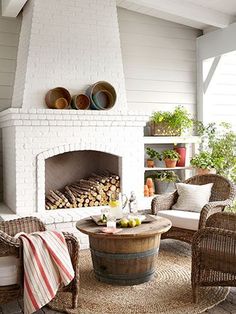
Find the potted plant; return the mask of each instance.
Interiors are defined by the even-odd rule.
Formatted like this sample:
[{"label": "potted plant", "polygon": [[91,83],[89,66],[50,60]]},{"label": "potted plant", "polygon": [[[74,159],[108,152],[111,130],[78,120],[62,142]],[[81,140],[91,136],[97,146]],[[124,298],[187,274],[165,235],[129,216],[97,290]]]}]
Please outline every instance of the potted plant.
[{"label": "potted plant", "polygon": [[216,173],[224,176],[236,183],[236,133],[232,129],[231,125],[227,123],[223,122],[218,124],[216,123],[210,123],[204,126],[202,122],[196,121],[195,123],[197,135],[201,136],[200,152],[208,152],[211,156],[212,161],[213,165],[212,166],[216,169]]},{"label": "potted plant", "polygon": [[191,158],[190,163],[192,166],[196,168],[197,172],[197,174],[201,175],[211,173],[216,173],[214,160],[211,153],[206,151],[203,151]]},{"label": "potted plant", "polygon": [[175,189],[175,184],[176,182],[180,182],[180,180],[176,173],[173,171],[158,171],[150,177],[152,177],[153,178],[155,187],[155,193],[157,194],[161,194],[173,192]]},{"label": "potted plant", "polygon": [[149,147],[147,147],[146,150],[146,154],[147,154],[149,158],[147,160],[147,167],[153,168],[155,164],[155,160],[157,159],[161,161],[162,160],[161,155],[160,153],[153,149]]},{"label": "potted plant", "polygon": [[173,112],[167,111],[158,111],[153,113],[150,119],[151,130],[151,134],[153,135],[166,136],[180,136],[183,132],[192,127],[193,123],[193,121],[190,116],[188,112],[185,108],[181,106],[177,106],[174,110]]},{"label": "potted plant", "polygon": [[167,168],[172,168],[176,167],[176,164],[177,162],[180,158],[180,156],[178,152],[177,151],[168,149],[168,150],[163,151],[162,153],[162,157],[164,161]]}]

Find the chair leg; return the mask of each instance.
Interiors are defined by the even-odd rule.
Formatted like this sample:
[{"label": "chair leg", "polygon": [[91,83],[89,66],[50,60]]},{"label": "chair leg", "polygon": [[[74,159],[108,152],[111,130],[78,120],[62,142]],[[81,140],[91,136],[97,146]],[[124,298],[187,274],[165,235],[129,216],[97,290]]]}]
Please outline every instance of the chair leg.
[{"label": "chair leg", "polygon": [[196,285],[192,285],[192,291],[193,299],[193,303],[198,303],[198,297],[199,287]]},{"label": "chair leg", "polygon": [[78,307],[79,293],[79,289],[75,289],[77,290],[74,292],[72,292],[72,308],[75,309]]}]

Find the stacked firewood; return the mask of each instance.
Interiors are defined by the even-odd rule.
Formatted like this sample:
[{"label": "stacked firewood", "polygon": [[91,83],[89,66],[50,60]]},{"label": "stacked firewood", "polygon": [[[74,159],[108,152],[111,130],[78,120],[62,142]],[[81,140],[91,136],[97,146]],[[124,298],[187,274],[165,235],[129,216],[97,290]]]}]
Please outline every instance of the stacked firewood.
[{"label": "stacked firewood", "polygon": [[90,177],[83,179],[66,186],[61,190],[50,190],[46,196],[45,203],[45,208],[49,210],[61,208],[75,208],[79,207],[102,206],[107,205],[109,201],[110,195],[114,192],[120,192],[120,179],[118,175],[112,174],[110,172],[104,171],[105,172],[93,173],[90,176]]}]

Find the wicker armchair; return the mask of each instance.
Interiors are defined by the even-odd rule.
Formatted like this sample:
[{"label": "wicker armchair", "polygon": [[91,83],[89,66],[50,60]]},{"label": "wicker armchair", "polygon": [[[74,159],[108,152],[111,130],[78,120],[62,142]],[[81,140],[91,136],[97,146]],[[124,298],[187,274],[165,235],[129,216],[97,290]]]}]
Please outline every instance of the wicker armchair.
[{"label": "wicker armchair", "polygon": [[236,214],[224,212],[225,213],[217,213],[210,216],[206,223],[206,228],[198,231],[194,236],[192,246],[192,275],[191,277],[193,293],[193,299],[196,303],[198,299],[198,291],[200,286],[236,286]]},{"label": "wicker armchair", "polygon": [[[162,239],[168,238],[177,239],[191,244],[193,237],[197,230],[196,229],[201,229],[205,227],[208,217],[216,212],[220,212],[224,210],[226,206],[231,205],[235,197],[236,193],[235,185],[226,178],[219,175],[213,174],[208,174],[206,175],[197,175],[188,179],[183,183],[190,184],[201,185],[211,183],[213,183],[213,185],[211,193],[210,202],[203,207],[201,211],[199,220],[197,222],[198,226],[195,230],[181,228],[173,226],[170,230],[162,235]],[[171,210],[171,207],[176,203],[178,196],[177,190],[175,192],[168,194],[164,194],[156,196],[153,200],[151,205],[152,213],[156,215],[162,211]]]},{"label": "wicker armchair", "polygon": [[[14,256],[20,258],[20,268],[19,272],[20,274],[19,283],[15,285],[5,286],[0,286],[0,303],[6,303],[14,299],[15,299],[23,293],[23,259],[22,244],[20,239],[15,239],[13,236],[19,232],[23,232],[28,233],[39,231],[46,231],[45,225],[37,218],[33,217],[27,217],[8,221],[0,222],[0,257],[5,256]],[[72,235],[68,233],[64,233],[69,252],[74,270],[75,270],[75,276],[73,280],[69,285],[65,287],[61,287],[60,290],[72,292],[72,307],[76,308],[78,305],[79,287],[79,271],[78,267],[79,251],[79,244],[77,238]]]}]

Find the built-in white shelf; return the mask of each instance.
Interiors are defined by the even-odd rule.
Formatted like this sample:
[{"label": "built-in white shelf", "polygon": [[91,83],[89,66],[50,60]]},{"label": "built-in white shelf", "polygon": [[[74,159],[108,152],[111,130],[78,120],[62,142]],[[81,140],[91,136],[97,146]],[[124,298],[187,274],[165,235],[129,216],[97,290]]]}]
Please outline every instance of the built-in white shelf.
[{"label": "built-in white shelf", "polygon": [[200,141],[200,137],[196,136],[166,136],[143,136],[144,144],[173,144],[184,143],[188,144],[193,143],[199,143]]},{"label": "built-in white shelf", "polygon": [[175,167],[171,168],[161,167],[152,167],[154,168],[146,167],[145,166],[144,171],[160,171],[164,170],[162,171],[167,170],[192,170],[193,168],[189,166],[184,166],[186,167]]}]

